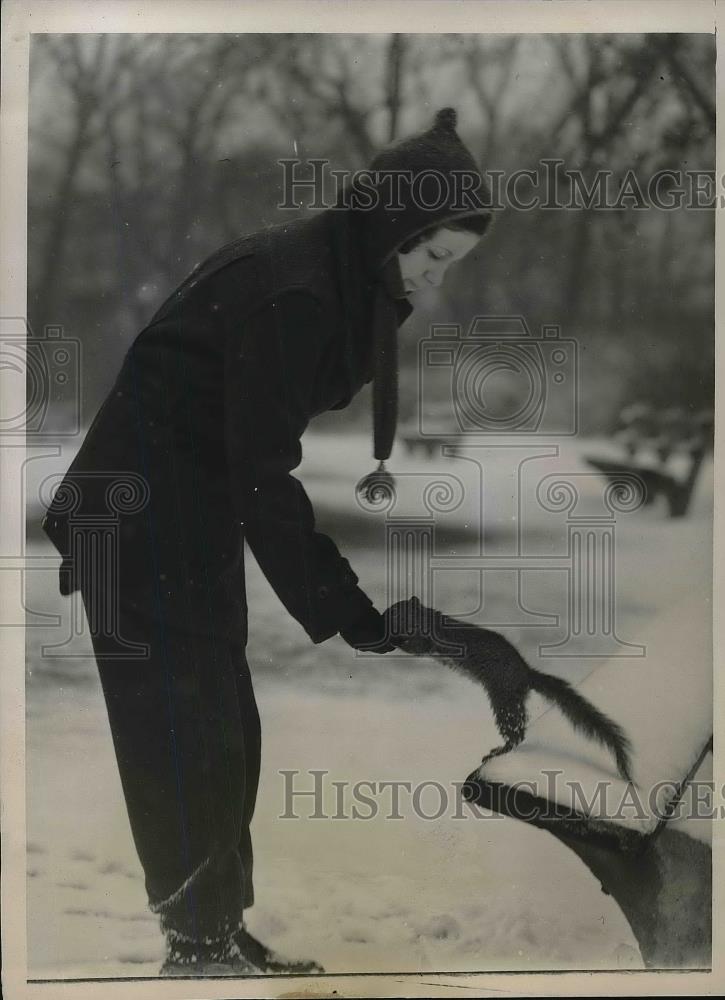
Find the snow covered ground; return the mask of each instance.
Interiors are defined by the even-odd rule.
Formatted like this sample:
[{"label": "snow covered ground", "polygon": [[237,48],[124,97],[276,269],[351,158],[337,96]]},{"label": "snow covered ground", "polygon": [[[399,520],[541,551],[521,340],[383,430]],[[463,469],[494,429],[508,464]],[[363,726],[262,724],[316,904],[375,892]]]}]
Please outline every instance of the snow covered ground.
[{"label": "snow covered ground", "polygon": [[[263,722],[262,782],[254,824],[257,905],[249,912],[249,928],[281,951],[317,958],[329,972],[439,971],[642,968],[637,945],[623,916],[579,861],[552,837],[511,819],[474,815],[455,801],[455,787],[498,740],[485,696],[470,683],[431,663],[404,656],[359,657],[338,637],[316,647],[284,611],[249,555],[246,571],[251,624],[248,653]],[[163,940],[145,902],[142,875],[132,844],[88,635],[79,639],[76,657],[62,660],[41,657],[40,643],[53,641],[47,630],[28,630],[27,651],[28,965],[31,978],[155,976],[162,957]],[[622,641],[638,643],[645,624],[711,560],[712,468],[704,468],[690,518],[672,522],[657,508],[616,516],[617,633]],[[368,436],[335,437],[309,434],[302,473],[323,530],[329,530],[380,608],[385,600],[382,515],[359,512],[351,487],[371,466]],[[566,522],[535,500],[535,483],[552,472],[584,473],[581,454],[599,447],[591,442],[572,442],[556,456],[522,465],[519,508],[514,503],[513,450],[501,448],[485,455],[485,554],[514,554],[519,523],[525,554],[556,555],[566,551]],[[604,658],[539,656],[539,646],[564,639],[567,623],[551,619],[566,608],[566,573],[538,568],[526,573],[517,605],[513,570],[490,573],[478,622],[496,623],[538,668],[578,681]],[[399,819],[390,819],[390,797],[377,796],[378,814],[369,819],[312,819],[308,800],[298,800],[299,819],[279,818],[285,807],[284,771],[298,770],[297,787],[312,788],[312,769],[325,770],[326,814],[337,811],[332,781],[440,782],[449,801],[441,819],[416,817],[403,791]],[[440,518],[439,549],[453,560],[478,553],[476,467],[467,461],[413,459],[398,450],[389,465],[401,475],[401,501],[414,513],[420,487],[438,471],[463,483],[463,501]],[[450,614],[474,614],[480,599],[475,573],[453,562],[436,583],[436,604]],[[54,573],[29,573],[28,605],[67,617],[69,602],[56,594]],[[420,804],[430,814],[441,804],[441,792],[430,785]],[[595,502],[598,479],[582,478],[582,498]],[[30,530],[30,555],[48,552],[42,539]],[[656,691],[642,708],[643,721],[656,710]],[[545,705],[532,696],[531,716],[539,715]]]}]

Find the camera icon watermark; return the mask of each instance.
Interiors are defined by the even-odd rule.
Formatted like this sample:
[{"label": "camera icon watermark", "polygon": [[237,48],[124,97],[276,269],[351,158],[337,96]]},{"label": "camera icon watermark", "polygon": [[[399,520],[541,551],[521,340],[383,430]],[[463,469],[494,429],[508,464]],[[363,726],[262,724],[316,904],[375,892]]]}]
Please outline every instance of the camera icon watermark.
[{"label": "camera icon watermark", "polygon": [[6,405],[0,419],[0,436],[26,435],[36,437],[52,431],[47,425],[48,415],[52,408],[63,416],[52,430],[53,436],[73,436],[79,434],[81,425],[80,376],[81,343],[76,339],[65,336],[62,326],[50,325],[45,327],[41,335],[35,336],[24,317],[2,317],[0,321],[0,364],[6,380]]},{"label": "camera icon watermark", "polygon": [[539,337],[534,337],[522,316],[479,316],[474,319],[466,332],[457,324],[433,325],[430,337],[421,341],[419,347],[419,429],[421,437],[440,437],[454,433],[460,435],[531,434],[574,435],[578,429],[579,377],[579,355],[576,341],[562,337],[560,326],[544,325]]}]

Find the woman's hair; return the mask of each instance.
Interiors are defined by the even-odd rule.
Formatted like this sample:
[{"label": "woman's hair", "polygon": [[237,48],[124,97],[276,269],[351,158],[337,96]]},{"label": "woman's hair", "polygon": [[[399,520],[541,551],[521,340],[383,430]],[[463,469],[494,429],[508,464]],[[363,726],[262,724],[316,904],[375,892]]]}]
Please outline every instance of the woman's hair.
[{"label": "woman's hair", "polygon": [[444,229],[460,232],[469,232],[482,237],[486,233],[491,221],[491,216],[487,214],[477,214],[456,219],[452,219],[436,224],[418,233],[405,242],[397,249],[400,254],[407,254],[423,243],[431,239],[440,231]]}]

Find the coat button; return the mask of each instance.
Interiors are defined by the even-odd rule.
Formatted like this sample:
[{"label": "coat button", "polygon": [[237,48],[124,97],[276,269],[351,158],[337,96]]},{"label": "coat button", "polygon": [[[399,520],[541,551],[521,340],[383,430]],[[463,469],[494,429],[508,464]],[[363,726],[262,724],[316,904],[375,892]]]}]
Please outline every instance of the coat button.
[{"label": "coat button", "polygon": [[323,585],[318,588],[318,593],[319,597],[323,599],[328,597],[329,593],[329,587]]}]

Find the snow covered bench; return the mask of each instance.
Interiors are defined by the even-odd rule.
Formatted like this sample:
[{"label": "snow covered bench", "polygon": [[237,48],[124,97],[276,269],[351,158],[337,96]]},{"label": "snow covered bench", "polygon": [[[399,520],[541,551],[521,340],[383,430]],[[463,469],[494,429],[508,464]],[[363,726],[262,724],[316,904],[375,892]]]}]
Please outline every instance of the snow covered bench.
[{"label": "snow covered bench", "polygon": [[712,447],[714,415],[709,409],[690,415],[680,407],[658,412],[644,404],[633,404],[622,411],[619,420],[620,427],[612,438],[624,451],[624,459],[610,455],[586,456],[585,461],[600,472],[612,483],[631,483],[634,478],[642,492],[644,505],[650,505],[660,496],[665,497],[670,517],[681,517],[687,514],[701,467],[707,451]]},{"label": "snow covered bench", "polygon": [[595,670],[576,688],[624,728],[631,740],[634,787],[622,781],[608,752],[575,733],[558,711],[550,708],[529,725],[526,739],[516,750],[490,761],[469,776],[466,792],[470,802],[548,830],[579,856],[621,908],[638,941],[644,963],[651,968],[708,967],[711,963],[711,787],[706,770],[712,745],[712,620],[709,579],[704,579],[650,623],[641,637],[647,653],[641,658],[613,658]]}]

